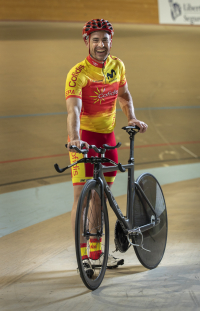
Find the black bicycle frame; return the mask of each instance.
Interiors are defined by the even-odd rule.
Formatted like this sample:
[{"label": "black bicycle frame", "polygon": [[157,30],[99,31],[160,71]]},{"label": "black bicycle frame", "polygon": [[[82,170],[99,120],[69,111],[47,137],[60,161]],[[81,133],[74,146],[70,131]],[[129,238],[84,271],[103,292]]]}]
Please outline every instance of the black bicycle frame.
[{"label": "black bicycle frame", "polygon": [[[127,192],[128,190],[127,197],[127,202],[126,219],[123,215],[112,193],[110,188],[107,183],[104,177],[103,173],[119,170],[119,167],[115,165],[111,166],[105,166],[100,163],[95,164],[94,167],[94,174],[93,178],[99,182],[101,186],[102,200],[103,198],[103,191],[105,191],[107,197],[110,205],[119,220],[124,224],[125,228],[129,230],[133,229],[133,205],[135,192],[134,173],[134,137],[135,133],[134,132],[130,134],[130,157],[127,165],[123,165],[123,168],[128,169],[128,183]],[[104,184],[104,189],[102,189],[102,188]]]},{"label": "black bicycle frame", "polygon": [[[107,197],[110,205],[117,217],[123,224],[126,229],[130,232],[131,230],[134,234],[133,226],[134,228],[134,222],[133,207],[136,190],[139,197],[144,199],[151,209],[153,214],[155,215],[155,221],[153,224],[152,222],[146,225],[140,227],[140,231],[143,232],[153,227],[157,224],[159,220],[157,219],[156,214],[151,204],[141,188],[134,180],[134,137],[135,133],[130,133],[130,157],[127,165],[123,165],[123,168],[128,169],[128,176],[127,197],[127,201],[126,216],[125,218],[119,207],[112,193],[110,188],[107,183],[103,174],[104,173],[113,171],[120,170],[118,166],[115,165],[111,166],[105,166],[100,163],[94,163],[94,173],[93,178],[100,184],[101,190],[101,201],[104,202],[104,190]],[[134,231],[137,232],[137,229]]]}]

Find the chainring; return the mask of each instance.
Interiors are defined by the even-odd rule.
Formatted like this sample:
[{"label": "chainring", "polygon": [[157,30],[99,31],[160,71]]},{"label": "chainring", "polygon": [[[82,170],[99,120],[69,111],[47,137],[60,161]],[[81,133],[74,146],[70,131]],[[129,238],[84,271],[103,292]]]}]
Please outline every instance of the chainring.
[{"label": "chainring", "polygon": [[114,243],[115,241],[116,251],[120,250],[119,251],[122,253],[126,252],[130,246],[127,237],[124,232],[123,228],[123,224],[118,220],[117,219],[115,226],[115,230],[114,234],[115,236]]}]

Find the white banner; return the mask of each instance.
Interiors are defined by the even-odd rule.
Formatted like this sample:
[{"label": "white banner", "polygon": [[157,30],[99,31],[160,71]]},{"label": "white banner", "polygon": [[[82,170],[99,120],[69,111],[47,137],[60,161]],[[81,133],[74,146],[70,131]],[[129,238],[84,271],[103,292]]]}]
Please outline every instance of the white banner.
[{"label": "white banner", "polygon": [[190,24],[196,25],[200,25],[200,0],[158,0],[159,18],[159,23],[162,24],[167,24],[192,25]]}]

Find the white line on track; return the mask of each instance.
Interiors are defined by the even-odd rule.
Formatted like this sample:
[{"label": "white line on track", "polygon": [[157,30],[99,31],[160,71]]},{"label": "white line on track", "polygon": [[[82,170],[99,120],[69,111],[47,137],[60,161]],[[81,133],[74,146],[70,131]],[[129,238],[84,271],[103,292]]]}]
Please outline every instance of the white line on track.
[{"label": "white line on track", "polygon": [[198,158],[198,156],[196,155],[188,149],[186,147],[182,146],[180,147],[195,158]]}]

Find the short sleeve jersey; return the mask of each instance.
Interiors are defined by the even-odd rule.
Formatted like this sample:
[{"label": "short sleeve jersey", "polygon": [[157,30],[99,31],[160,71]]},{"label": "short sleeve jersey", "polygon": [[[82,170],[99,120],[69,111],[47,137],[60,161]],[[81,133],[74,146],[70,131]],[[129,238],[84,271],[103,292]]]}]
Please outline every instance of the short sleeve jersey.
[{"label": "short sleeve jersey", "polygon": [[110,133],[114,130],[116,115],[116,104],[119,87],[126,85],[125,68],[123,62],[116,57],[109,55],[104,66],[94,60],[89,56],[83,61],[79,63],[70,70],[67,76],[65,91],[66,98],[75,97],[82,99],[82,107],[80,117],[80,129],[100,133]]}]

